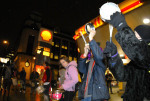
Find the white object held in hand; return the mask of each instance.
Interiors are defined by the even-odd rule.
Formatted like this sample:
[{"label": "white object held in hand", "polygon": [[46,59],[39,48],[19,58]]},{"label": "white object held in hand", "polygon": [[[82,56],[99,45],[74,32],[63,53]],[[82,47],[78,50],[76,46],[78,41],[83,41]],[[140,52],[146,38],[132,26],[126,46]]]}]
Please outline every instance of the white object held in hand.
[{"label": "white object held in hand", "polygon": [[112,42],[112,37],[113,27],[110,23],[109,25],[109,29],[110,35],[110,42]]},{"label": "white object held in hand", "polygon": [[108,2],[104,4],[103,4],[99,10],[100,15],[102,20],[105,22],[107,20],[111,20],[110,17],[112,15],[114,14],[112,13],[118,12],[116,11],[121,12],[120,8],[119,8],[118,4],[116,4],[112,2]]}]

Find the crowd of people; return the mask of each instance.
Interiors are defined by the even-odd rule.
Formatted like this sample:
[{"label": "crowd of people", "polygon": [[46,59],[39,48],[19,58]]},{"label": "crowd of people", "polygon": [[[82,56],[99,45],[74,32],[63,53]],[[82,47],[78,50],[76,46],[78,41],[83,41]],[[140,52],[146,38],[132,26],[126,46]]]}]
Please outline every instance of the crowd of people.
[{"label": "crowd of people", "polygon": [[[108,101],[110,98],[110,91],[113,95],[111,84],[113,77],[118,81],[127,82],[125,92],[122,97],[124,101],[150,101],[150,43],[150,26],[146,25],[140,25],[135,28],[134,31],[127,24],[123,14],[119,12],[116,12],[112,15],[110,20],[105,21],[110,24],[116,28],[118,32],[115,36],[115,38],[120,45],[122,49],[131,61],[126,65],[124,67],[122,60],[119,55],[117,49],[116,45],[112,42],[108,41],[106,42],[106,46],[103,51],[102,49],[94,39],[95,34],[96,36],[96,30],[90,30],[88,38],[89,38],[89,43],[84,45],[84,53],[80,57],[78,61],[70,61],[67,56],[60,57],[59,61],[60,65],[58,83],[59,85],[57,89],[59,90],[63,90],[63,94],[60,101],[72,101],[76,94],[75,88],[77,83],[79,82],[79,71],[82,75],[82,81],[79,86],[78,93],[78,99],[82,101]],[[7,63],[6,65],[3,65],[0,71],[1,77],[5,80],[1,81],[1,91],[4,90],[4,96],[7,90],[9,96],[10,87],[12,83],[15,90],[18,83],[16,83],[18,78],[20,82],[20,92],[25,93],[26,85],[26,74],[24,66],[20,72],[19,72],[14,68],[14,64]],[[35,89],[39,86],[38,83],[44,87],[44,91],[42,92],[44,95],[44,101],[50,101],[49,93],[51,88],[52,76],[52,72],[50,64],[45,61],[43,65],[45,69],[41,70],[41,74],[38,73],[34,67],[33,71],[30,76],[31,93],[35,92]],[[106,73],[107,65],[110,71]],[[112,74],[108,73],[111,71]],[[104,61],[107,60],[107,62]]]}]

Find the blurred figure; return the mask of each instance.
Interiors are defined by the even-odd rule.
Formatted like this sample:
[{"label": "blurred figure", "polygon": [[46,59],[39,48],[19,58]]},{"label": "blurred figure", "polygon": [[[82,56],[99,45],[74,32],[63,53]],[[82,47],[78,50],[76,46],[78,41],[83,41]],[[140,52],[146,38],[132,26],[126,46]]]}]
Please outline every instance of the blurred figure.
[{"label": "blurred figure", "polygon": [[61,67],[59,69],[59,79],[58,77],[59,81],[59,86],[60,86],[64,83],[65,77],[65,70],[66,72],[65,68]]},{"label": "blurred figure", "polygon": [[4,88],[3,101],[7,91],[8,93],[7,94],[9,95],[7,95],[9,98],[10,89],[11,83],[12,85],[11,74],[12,74],[11,70],[11,66],[10,62],[7,62],[7,63],[4,68],[6,68],[4,78]]},{"label": "blurred figure", "polygon": [[4,64],[3,63],[0,69],[0,92],[4,91],[3,90],[4,78],[6,69]]},{"label": "blurred figure", "polygon": [[57,89],[63,89],[66,91],[62,94],[64,94],[64,101],[72,101],[75,94],[74,95],[75,91],[75,85],[78,81],[78,77],[77,64],[75,61],[71,61],[71,63],[68,58],[69,57],[62,56],[64,57],[61,57],[59,61],[62,66],[62,67],[66,68],[65,74],[65,78],[64,83]]},{"label": "blurred figure", "polygon": [[36,70],[36,68],[34,68],[33,71],[30,76],[31,86],[31,93],[35,93],[34,92],[37,86],[37,82],[39,81],[39,74]]},{"label": "blurred figure", "polygon": [[18,80],[17,76],[18,78],[18,70],[15,68],[14,67],[12,74],[12,79],[13,85],[13,89],[15,92],[19,89],[17,89],[18,84],[17,80]]},{"label": "blurred figure", "polygon": [[42,84],[44,85],[45,91],[43,92],[44,94],[44,101],[50,101],[49,91],[51,84],[52,77],[52,73],[50,65],[48,62],[45,62],[44,64],[45,70],[42,80]]},{"label": "blurred figure", "polygon": [[24,67],[23,67],[21,72],[20,73],[20,77],[21,87],[20,92],[21,92],[25,93],[26,87],[25,83],[26,85],[26,73]]},{"label": "blurred figure", "polygon": [[39,85],[41,85],[43,76],[44,76],[44,69],[41,69],[41,72],[39,76]]},{"label": "blurred figure", "polygon": [[113,94],[112,89],[112,85],[111,84],[113,77],[111,73],[110,74],[109,70],[107,70],[107,74],[105,75],[107,84],[108,92],[110,88],[111,94]]}]

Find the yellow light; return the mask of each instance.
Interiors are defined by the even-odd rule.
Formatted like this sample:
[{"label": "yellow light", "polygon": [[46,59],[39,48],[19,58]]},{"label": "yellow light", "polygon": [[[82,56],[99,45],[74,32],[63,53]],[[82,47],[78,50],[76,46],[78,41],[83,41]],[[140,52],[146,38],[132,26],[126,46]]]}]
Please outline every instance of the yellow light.
[{"label": "yellow light", "polygon": [[145,18],[143,21],[144,24],[146,24],[150,23],[150,19]]},{"label": "yellow light", "polygon": [[36,58],[37,57],[33,57],[34,61]]},{"label": "yellow light", "polygon": [[69,60],[72,61],[72,57],[70,56],[69,55]]},{"label": "yellow light", "polygon": [[3,41],[4,44],[8,44],[8,41],[6,40]]},{"label": "yellow light", "polygon": [[58,59],[58,55],[56,55],[55,54],[54,59]]},{"label": "yellow light", "polygon": [[51,53],[50,58],[53,59],[53,53]]},{"label": "yellow light", "polygon": [[41,52],[41,50],[37,50],[37,54],[40,54]]},{"label": "yellow light", "polygon": [[67,50],[67,46],[65,46],[66,51]]},{"label": "yellow light", "polygon": [[44,51],[50,52],[50,48],[48,48],[44,47]]},{"label": "yellow light", "polygon": [[77,62],[77,58],[73,58],[75,59],[73,60]]},{"label": "yellow light", "polygon": [[45,47],[39,46],[38,45],[38,49],[44,48]]},{"label": "yellow light", "polygon": [[63,49],[66,47],[62,46]]},{"label": "yellow light", "polygon": [[42,40],[47,41],[49,42],[52,38],[52,35],[50,31],[46,30],[45,30],[43,31],[42,31],[40,35],[42,38]]},{"label": "yellow light", "polygon": [[46,56],[50,56],[50,53],[46,51],[43,51],[43,55]]},{"label": "yellow light", "polygon": [[54,46],[54,42],[52,42],[52,46]]}]

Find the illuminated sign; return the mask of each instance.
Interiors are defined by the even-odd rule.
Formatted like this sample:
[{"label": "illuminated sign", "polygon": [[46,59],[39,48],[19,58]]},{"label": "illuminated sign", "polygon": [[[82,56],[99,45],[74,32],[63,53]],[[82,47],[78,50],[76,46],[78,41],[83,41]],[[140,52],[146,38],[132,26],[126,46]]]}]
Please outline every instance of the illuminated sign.
[{"label": "illuminated sign", "polygon": [[43,51],[43,55],[46,56],[50,56],[50,53],[46,51]]},{"label": "illuminated sign", "polygon": [[40,28],[39,34],[38,41],[47,43],[52,44],[53,33],[54,32],[50,30],[45,28]]},{"label": "illuminated sign", "polygon": [[7,63],[9,60],[9,58],[4,58],[0,57],[0,62],[3,63]]},{"label": "illuminated sign", "polygon": [[[122,2],[118,5],[120,8],[122,13],[124,14],[136,8],[141,6],[142,5],[144,4],[140,1],[142,0],[126,0]],[[89,22],[93,24],[95,28],[97,28],[103,25],[104,23],[101,19],[99,15],[98,17],[97,17],[94,19],[90,21]],[[82,35],[86,34],[85,27],[85,25],[84,25],[75,31],[75,35],[73,37],[74,40],[76,40],[80,37],[80,33],[84,34]]]},{"label": "illuminated sign", "polygon": [[52,36],[51,32],[47,30],[43,30],[40,35],[42,38],[42,40],[47,41],[49,42],[52,38]]},{"label": "illuminated sign", "polygon": [[38,65],[35,66],[37,72],[40,74],[42,74],[40,73],[45,71],[44,66]]}]

